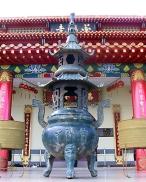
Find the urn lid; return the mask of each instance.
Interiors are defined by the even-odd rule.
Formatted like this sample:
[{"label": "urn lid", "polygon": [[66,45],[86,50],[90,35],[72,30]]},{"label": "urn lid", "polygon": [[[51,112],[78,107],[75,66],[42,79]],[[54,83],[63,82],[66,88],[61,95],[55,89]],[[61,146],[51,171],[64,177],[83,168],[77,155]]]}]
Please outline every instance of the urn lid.
[{"label": "urn lid", "polygon": [[71,73],[72,74],[68,73],[64,73],[66,74],[62,74],[57,77],[54,77],[52,80],[45,84],[41,84],[40,87],[44,87],[49,89],[53,89],[53,85],[54,86],[58,83],[65,81],[75,81],[76,83],[79,82],[81,84],[85,84],[88,88],[89,89],[94,89],[98,87],[98,86],[88,80],[88,76],[86,75],[85,77],[81,75],[78,73],[79,74],[73,73],[75,74]]}]

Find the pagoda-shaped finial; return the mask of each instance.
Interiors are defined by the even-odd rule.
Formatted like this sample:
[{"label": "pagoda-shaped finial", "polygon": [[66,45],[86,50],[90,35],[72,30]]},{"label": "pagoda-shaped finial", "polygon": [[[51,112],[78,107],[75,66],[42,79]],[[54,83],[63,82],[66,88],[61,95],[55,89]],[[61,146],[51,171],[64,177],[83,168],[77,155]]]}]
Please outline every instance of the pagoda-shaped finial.
[{"label": "pagoda-shaped finial", "polygon": [[74,22],[75,14],[76,13],[71,13],[70,16],[70,22]]},{"label": "pagoda-shaped finial", "polygon": [[70,16],[70,21],[68,29],[68,33],[71,34],[75,34],[76,33],[74,20],[75,18],[75,13],[71,13]]},{"label": "pagoda-shaped finial", "polygon": [[[69,44],[69,47],[72,48],[73,48],[72,45],[70,45],[70,44],[74,43],[78,44],[77,38],[76,35],[76,28],[74,20],[75,19],[75,15],[76,14],[72,13],[70,15],[70,20],[68,28],[68,36],[66,42],[68,44]],[[75,48],[77,46],[76,44]]]}]

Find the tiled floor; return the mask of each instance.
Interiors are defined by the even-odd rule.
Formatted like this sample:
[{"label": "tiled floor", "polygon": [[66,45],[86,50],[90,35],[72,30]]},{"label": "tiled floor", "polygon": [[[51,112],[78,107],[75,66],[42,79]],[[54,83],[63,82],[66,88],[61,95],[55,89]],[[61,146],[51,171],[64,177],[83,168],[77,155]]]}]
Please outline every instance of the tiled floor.
[{"label": "tiled floor", "polygon": [[[82,182],[96,182],[94,181],[101,182],[145,182],[146,180],[146,171],[144,172],[138,172],[134,169],[136,168],[128,168],[128,170],[126,171],[122,168],[108,167],[98,168],[98,177],[94,178],[91,177],[87,168],[75,168],[76,174],[76,178],[71,180],[71,181]],[[23,168],[13,168],[6,172],[0,172],[0,182],[65,182],[70,180],[68,179],[66,179],[65,176],[65,168],[53,168],[52,172],[49,178],[46,178],[42,176],[42,171],[43,173],[44,168],[25,168],[23,172]],[[128,178],[126,175],[128,171]]]}]

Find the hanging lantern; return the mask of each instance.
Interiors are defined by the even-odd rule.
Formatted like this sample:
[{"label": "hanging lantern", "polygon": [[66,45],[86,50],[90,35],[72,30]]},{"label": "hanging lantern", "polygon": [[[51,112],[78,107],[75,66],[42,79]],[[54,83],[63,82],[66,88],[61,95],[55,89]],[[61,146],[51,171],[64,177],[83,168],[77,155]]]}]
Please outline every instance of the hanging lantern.
[{"label": "hanging lantern", "polygon": [[28,89],[28,85],[26,84],[24,84],[24,89],[28,90],[26,89]]},{"label": "hanging lantern", "polygon": [[38,92],[37,88],[36,90],[35,88],[34,93],[37,94]]},{"label": "hanging lantern", "polygon": [[107,89],[107,92],[109,92],[115,89],[120,88],[124,86],[124,82],[122,80],[115,82],[115,83],[108,87],[107,87],[106,91]]},{"label": "hanging lantern", "polygon": [[32,87],[30,86],[28,86],[28,91],[31,91],[32,89]]},{"label": "hanging lantern", "polygon": [[24,86],[24,84],[22,82],[19,86],[19,88],[23,88]]},{"label": "hanging lantern", "polygon": [[118,82],[118,87],[120,88],[124,86],[124,82],[121,80],[119,81]]},{"label": "hanging lantern", "polygon": [[39,93],[38,92],[38,90],[37,89],[33,87],[28,85],[29,84],[20,83],[19,88],[21,88],[34,93],[35,94]]},{"label": "hanging lantern", "polygon": [[118,89],[118,83],[117,81],[114,85],[115,90],[117,87]]}]

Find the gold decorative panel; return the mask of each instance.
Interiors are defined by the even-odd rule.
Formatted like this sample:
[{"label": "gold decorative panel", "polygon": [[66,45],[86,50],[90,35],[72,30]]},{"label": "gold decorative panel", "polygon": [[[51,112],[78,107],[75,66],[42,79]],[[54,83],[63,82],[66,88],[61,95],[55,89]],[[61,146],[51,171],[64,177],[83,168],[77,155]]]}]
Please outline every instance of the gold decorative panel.
[{"label": "gold decorative panel", "polygon": [[120,121],[118,126],[119,134],[119,144],[120,148],[146,148],[146,119],[130,119],[132,120],[128,120]]},{"label": "gold decorative panel", "polygon": [[22,149],[24,146],[24,122],[12,121],[13,120],[6,121],[2,121],[1,119],[0,124],[0,148],[5,149]]}]

